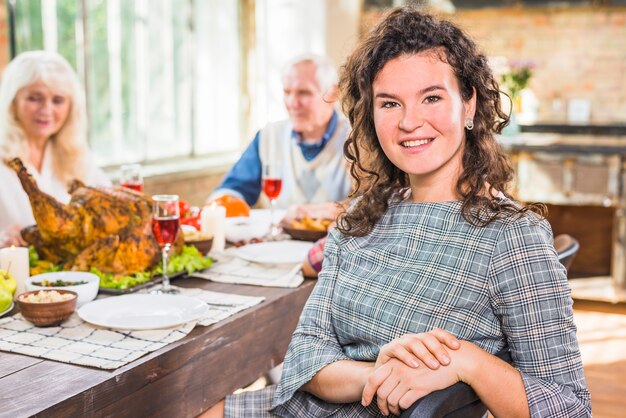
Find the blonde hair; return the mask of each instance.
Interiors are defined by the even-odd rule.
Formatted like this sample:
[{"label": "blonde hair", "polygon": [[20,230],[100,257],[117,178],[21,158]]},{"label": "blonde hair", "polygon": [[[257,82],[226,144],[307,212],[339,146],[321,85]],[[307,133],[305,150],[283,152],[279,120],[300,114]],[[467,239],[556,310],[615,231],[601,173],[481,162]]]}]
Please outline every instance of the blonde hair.
[{"label": "blonde hair", "polygon": [[84,93],[77,75],[67,60],[57,53],[48,51],[28,51],[20,54],[8,64],[3,74],[0,89],[0,146],[4,154],[4,158],[20,158],[24,161],[29,161],[29,145],[24,130],[16,119],[14,101],[17,93],[24,87],[40,82],[51,88],[60,90],[69,95],[71,107],[67,119],[59,131],[49,139],[47,146],[51,147],[53,158],[53,171],[61,180],[68,182],[73,179],[85,180],[87,151],[87,119]]}]

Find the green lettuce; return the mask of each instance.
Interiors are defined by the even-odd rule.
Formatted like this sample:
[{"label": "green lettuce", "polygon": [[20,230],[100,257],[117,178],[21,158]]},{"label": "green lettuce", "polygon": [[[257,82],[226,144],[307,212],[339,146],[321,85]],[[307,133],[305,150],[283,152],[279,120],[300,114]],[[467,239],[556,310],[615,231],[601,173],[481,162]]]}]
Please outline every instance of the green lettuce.
[{"label": "green lettuce", "polygon": [[[111,273],[105,273],[96,268],[91,268],[90,272],[100,276],[100,288],[106,288],[124,290],[148,282],[151,278],[162,274],[162,265],[160,264],[151,271],[133,273],[129,275],[118,275]],[[178,254],[171,256],[168,261],[168,272],[170,276],[184,271],[188,274],[210,267],[212,264],[212,259],[203,256],[195,246],[184,246],[182,251]],[[30,266],[36,266],[42,262],[34,248],[30,246],[29,250]],[[45,272],[55,271],[59,271],[62,266],[50,263],[50,266],[45,268]]]}]

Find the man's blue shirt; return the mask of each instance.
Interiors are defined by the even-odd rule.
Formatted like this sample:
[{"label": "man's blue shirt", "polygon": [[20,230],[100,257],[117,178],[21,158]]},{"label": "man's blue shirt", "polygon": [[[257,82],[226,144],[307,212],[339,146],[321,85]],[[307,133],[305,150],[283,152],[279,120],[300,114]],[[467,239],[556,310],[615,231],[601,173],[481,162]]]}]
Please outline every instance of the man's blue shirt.
[{"label": "man's blue shirt", "polygon": [[[239,192],[247,203],[251,206],[255,204],[261,192],[261,184],[262,170],[259,152],[259,144],[260,130],[251,142],[235,165],[233,166],[217,189],[230,189]],[[300,135],[293,130],[290,137],[297,142],[304,158],[309,162],[318,155],[333,135],[337,125],[338,119],[338,114],[334,111],[326,130],[320,141],[313,143],[303,143],[300,138]]]}]

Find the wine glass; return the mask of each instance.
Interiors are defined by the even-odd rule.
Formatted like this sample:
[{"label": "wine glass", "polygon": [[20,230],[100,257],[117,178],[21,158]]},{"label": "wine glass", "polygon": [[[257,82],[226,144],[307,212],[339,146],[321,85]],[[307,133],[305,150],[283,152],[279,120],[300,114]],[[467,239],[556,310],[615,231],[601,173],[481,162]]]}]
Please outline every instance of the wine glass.
[{"label": "wine glass", "polygon": [[275,164],[264,164],[262,174],[262,187],[263,191],[270,201],[270,229],[266,237],[267,240],[275,240],[279,234],[280,231],[274,218],[275,212],[276,201],[282,189],[282,178],[279,165]]},{"label": "wine glass", "polygon": [[143,181],[140,164],[125,164],[120,167],[120,182],[121,186],[139,192],[143,192]]},{"label": "wine glass", "polygon": [[179,289],[171,288],[167,268],[167,264],[170,248],[177,238],[180,228],[179,195],[152,195],[153,204],[152,225],[153,233],[157,242],[161,248],[162,256],[162,262],[163,278],[162,287],[155,293],[179,293]]}]

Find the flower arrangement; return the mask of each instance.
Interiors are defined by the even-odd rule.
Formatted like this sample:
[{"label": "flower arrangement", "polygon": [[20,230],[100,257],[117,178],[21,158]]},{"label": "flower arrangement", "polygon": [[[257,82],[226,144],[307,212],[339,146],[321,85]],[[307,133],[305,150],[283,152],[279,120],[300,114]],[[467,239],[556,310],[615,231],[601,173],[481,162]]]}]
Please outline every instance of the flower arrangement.
[{"label": "flower arrangement", "polygon": [[532,75],[532,69],[534,66],[532,62],[511,62],[509,71],[501,75],[501,80],[502,84],[507,90],[511,96],[512,99],[519,97],[521,90],[526,87]]}]

